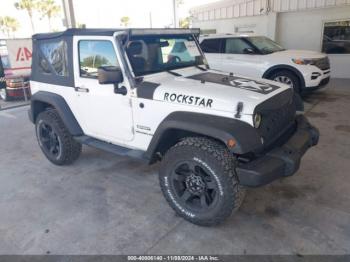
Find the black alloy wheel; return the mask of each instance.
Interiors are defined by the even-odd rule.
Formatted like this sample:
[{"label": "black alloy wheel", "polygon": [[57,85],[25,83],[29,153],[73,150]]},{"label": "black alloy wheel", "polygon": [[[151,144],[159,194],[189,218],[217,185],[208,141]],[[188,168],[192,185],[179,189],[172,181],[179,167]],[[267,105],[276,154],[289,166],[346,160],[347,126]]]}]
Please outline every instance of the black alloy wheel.
[{"label": "black alloy wheel", "polygon": [[205,167],[198,163],[192,160],[188,161],[183,161],[177,164],[174,170],[170,175],[171,185],[172,191],[175,192],[176,196],[183,205],[190,210],[197,212],[205,212],[212,207],[218,202],[218,186],[213,176]]},{"label": "black alloy wheel", "polygon": [[60,158],[61,153],[62,151],[61,146],[61,142],[59,137],[52,127],[47,123],[43,121],[41,121],[38,126],[37,129],[39,141],[40,144],[45,153],[52,156],[52,157],[57,159]]},{"label": "black alloy wheel", "polygon": [[38,142],[41,149],[45,156],[53,163],[57,165],[68,165],[72,163],[77,160],[82,150],[82,145],[75,140],[66,127],[63,122],[58,113],[55,109],[48,109],[38,114],[36,121],[36,133]]}]

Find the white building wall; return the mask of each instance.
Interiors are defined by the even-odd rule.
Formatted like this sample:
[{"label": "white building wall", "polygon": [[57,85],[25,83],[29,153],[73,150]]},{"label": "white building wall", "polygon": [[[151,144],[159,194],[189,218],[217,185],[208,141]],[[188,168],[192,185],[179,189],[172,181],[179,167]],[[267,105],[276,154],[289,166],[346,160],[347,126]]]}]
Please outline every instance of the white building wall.
[{"label": "white building wall", "polygon": [[199,27],[203,30],[216,29],[217,33],[235,33],[239,30],[243,30],[250,31],[252,30],[260,34],[265,34],[267,30],[267,16],[256,16],[252,17],[245,17],[225,19],[215,20],[211,20],[198,22],[194,21],[192,25],[194,27]]},{"label": "white building wall", "polygon": [[348,5],[350,5],[350,0],[224,0],[196,7],[191,10],[194,21],[200,22],[201,21],[236,18],[240,17],[264,15],[269,11],[276,12],[288,12],[310,10],[322,8],[327,8]]},{"label": "white building wall", "polygon": [[272,10],[276,12],[287,12],[294,11],[307,10],[321,8],[326,8],[331,7],[342,6],[348,4],[350,4],[350,0],[270,0],[272,4],[271,5]]},{"label": "white building wall", "polygon": [[275,40],[276,28],[276,24],[277,14],[270,12],[269,15],[245,17],[225,19],[197,22],[195,20],[192,24],[192,27],[197,28],[201,28],[201,30],[211,30],[215,29],[217,33],[248,33],[248,32],[261,35],[265,35]]},{"label": "white building wall", "polygon": [[[323,26],[324,22],[345,19],[350,19],[350,6],[345,6],[341,8],[338,7],[334,8],[321,9],[299,12],[287,12],[278,14],[277,23],[277,28],[276,40],[283,46],[289,49],[304,49],[317,51],[321,51],[322,49]],[[350,54],[329,54],[332,68],[332,77],[350,78]]]},{"label": "white building wall", "polygon": [[191,12],[193,16],[196,20],[202,21],[211,20],[231,18],[258,15],[262,14],[266,8],[267,0],[224,0],[201,6],[192,9]]}]

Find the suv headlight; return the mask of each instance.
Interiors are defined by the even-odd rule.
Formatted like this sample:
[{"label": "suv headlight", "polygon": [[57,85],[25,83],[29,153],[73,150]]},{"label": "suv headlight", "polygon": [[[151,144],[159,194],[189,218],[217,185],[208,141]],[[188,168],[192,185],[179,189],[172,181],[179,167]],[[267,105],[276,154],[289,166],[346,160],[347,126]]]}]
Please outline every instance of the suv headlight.
[{"label": "suv headlight", "polygon": [[255,128],[259,128],[261,124],[262,118],[260,114],[256,113],[255,115],[254,113],[253,119],[253,123]]},{"label": "suv headlight", "polygon": [[300,65],[313,65],[315,61],[315,59],[292,59],[293,63]]}]

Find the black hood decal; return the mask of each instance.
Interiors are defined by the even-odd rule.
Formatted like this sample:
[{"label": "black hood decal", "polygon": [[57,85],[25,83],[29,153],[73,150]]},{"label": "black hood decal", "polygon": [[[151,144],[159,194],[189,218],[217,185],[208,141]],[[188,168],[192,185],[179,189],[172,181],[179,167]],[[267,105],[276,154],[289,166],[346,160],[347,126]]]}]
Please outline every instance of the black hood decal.
[{"label": "black hood decal", "polygon": [[187,78],[204,82],[208,82],[225,85],[234,87],[251,91],[256,92],[262,94],[268,94],[280,88],[279,86],[265,83],[258,81],[253,80],[248,78],[231,76],[226,75],[217,73],[213,73],[207,72],[208,73],[203,73],[195,75],[188,77]]},{"label": "black hood decal", "polygon": [[153,98],[154,93],[158,86],[159,88],[160,84],[151,82],[141,82],[136,85],[137,96],[140,98],[148,99],[152,100]]}]

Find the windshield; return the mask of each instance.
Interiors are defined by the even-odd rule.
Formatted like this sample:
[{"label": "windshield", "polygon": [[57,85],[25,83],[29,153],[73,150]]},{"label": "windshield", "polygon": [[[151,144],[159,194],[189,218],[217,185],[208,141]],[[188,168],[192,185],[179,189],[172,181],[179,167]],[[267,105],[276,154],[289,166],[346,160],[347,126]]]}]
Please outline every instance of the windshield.
[{"label": "windshield", "polygon": [[158,36],[144,36],[134,37],[128,42],[126,51],[134,73],[137,77],[138,76],[181,68],[192,66],[204,65],[204,59],[193,36],[191,35],[163,35]]},{"label": "windshield", "polygon": [[260,52],[264,54],[268,54],[285,50],[285,49],[275,42],[270,39],[266,37],[260,37],[256,36],[258,37],[246,37],[246,39],[252,43]]},{"label": "windshield", "polygon": [[9,69],[10,67],[10,63],[8,57],[9,56],[1,56],[1,58],[2,64],[4,69]]}]

